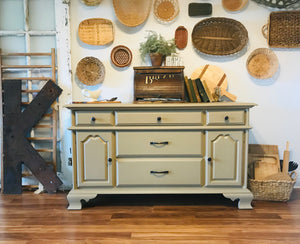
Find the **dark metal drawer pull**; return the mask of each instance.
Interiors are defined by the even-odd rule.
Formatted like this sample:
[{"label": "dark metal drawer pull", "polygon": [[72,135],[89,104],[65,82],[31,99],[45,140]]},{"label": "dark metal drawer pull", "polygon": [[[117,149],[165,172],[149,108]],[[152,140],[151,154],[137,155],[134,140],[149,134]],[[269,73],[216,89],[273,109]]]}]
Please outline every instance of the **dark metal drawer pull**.
[{"label": "dark metal drawer pull", "polygon": [[169,171],[150,171],[151,174],[169,174]]},{"label": "dark metal drawer pull", "polygon": [[168,141],[163,141],[165,142],[150,142],[150,145],[167,145],[168,143]]}]

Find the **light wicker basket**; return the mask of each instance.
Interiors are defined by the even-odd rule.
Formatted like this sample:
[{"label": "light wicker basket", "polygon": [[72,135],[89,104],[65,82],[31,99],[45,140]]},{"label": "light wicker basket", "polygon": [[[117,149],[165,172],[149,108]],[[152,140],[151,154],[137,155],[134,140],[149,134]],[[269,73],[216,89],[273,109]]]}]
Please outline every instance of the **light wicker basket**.
[{"label": "light wicker basket", "polygon": [[130,27],[134,27],[140,25],[145,22],[149,15],[151,8],[152,4],[152,0],[113,0],[113,5],[115,12],[116,15],[119,21],[123,24]]},{"label": "light wicker basket", "polygon": [[269,14],[269,23],[262,27],[262,33],[268,41],[268,46],[275,48],[300,48],[300,11],[276,11]]},{"label": "light wicker basket", "polygon": [[85,5],[90,6],[95,6],[100,4],[102,0],[81,0]]},{"label": "light wicker basket", "polygon": [[107,19],[99,18],[90,18],[92,19],[87,19],[82,21],[79,25],[78,30],[78,34],[81,41],[87,44],[92,45],[105,45],[111,43],[114,39],[114,34],[113,25],[111,21]]},{"label": "light wicker basket", "polygon": [[279,64],[276,54],[270,49],[266,48],[258,48],[253,51],[249,56],[246,63],[247,70],[250,75],[255,78],[260,79],[267,79],[272,77],[276,72],[278,70]]},{"label": "light wicker basket", "polygon": [[297,173],[294,171],[290,173],[291,178],[292,179],[288,181],[286,180],[258,180],[250,179],[249,182],[249,188],[252,193],[253,193],[254,199],[255,200],[276,201],[280,201],[285,202],[289,200],[294,186],[296,182]]},{"label": "light wicker basket", "polygon": [[178,15],[179,13],[179,7],[178,0],[155,0],[154,5],[154,14],[157,20],[162,23],[165,24],[166,24],[173,21]]}]

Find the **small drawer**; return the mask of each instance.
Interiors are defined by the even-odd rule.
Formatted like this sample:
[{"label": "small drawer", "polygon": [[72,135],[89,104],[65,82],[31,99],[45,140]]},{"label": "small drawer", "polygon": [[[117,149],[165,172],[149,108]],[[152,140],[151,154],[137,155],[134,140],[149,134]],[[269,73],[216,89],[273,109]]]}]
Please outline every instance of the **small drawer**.
[{"label": "small drawer", "polygon": [[75,121],[76,125],[114,125],[114,117],[112,112],[108,112],[94,111],[93,112],[87,111],[79,111],[75,113]]},{"label": "small drawer", "polygon": [[201,111],[191,111],[187,112],[183,111],[173,112],[162,111],[146,112],[131,112],[121,111],[116,113],[116,124],[119,125],[202,125],[203,115]]},{"label": "small drawer", "polygon": [[199,131],[149,131],[141,132],[121,131],[116,133],[117,146],[116,150],[119,157],[126,156],[132,156],[136,155],[143,156],[152,156],[163,155],[167,156],[174,155],[178,156],[182,155],[197,156],[202,156],[204,151],[202,145],[203,137],[203,133]]},{"label": "small drawer", "polygon": [[245,115],[246,117],[246,115],[245,111],[241,110],[237,111],[211,111],[207,112],[207,125],[244,125],[246,120]]},{"label": "small drawer", "polygon": [[169,158],[165,159],[157,158],[152,159],[142,158],[138,159],[134,158],[135,159],[121,159],[117,160],[116,168],[117,170],[117,186],[150,186],[157,185],[155,186],[163,185],[196,185],[200,186],[202,182],[201,183],[201,179],[203,168],[202,158]]}]

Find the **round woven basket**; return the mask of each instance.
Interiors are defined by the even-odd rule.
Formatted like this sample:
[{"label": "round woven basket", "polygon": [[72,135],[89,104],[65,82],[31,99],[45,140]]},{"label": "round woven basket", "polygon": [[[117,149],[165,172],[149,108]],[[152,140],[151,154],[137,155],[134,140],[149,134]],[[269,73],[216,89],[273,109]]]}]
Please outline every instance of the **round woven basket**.
[{"label": "round woven basket", "polygon": [[94,57],[86,57],[82,59],[81,59],[77,66],[76,70],[76,74],[79,80],[84,84],[90,86],[96,85],[102,83],[104,79],[105,75],[105,68],[101,61],[98,59]]},{"label": "round woven basket", "polygon": [[270,78],[275,74],[277,70],[279,65],[278,60],[276,55],[271,49],[265,48],[258,48],[253,51],[249,56],[246,63],[247,70],[250,75],[255,78],[260,79],[266,79]]},{"label": "round woven basket", "polygon": [[111,43],[114,39],[114,34],[113,25],[111,21],[107,19],[99,18],[90,18],[92,19],[87,19],[82,21],[79,25],[78,30],[78,34],[81,41],[87,44],[92,45],[105,45]]},{"label": "round woven basket", "polygon": [[176,18],[179,13],[179,7],[178,0],[155,0],[154,5],[154,14],[157,20],[162,23],[168,23],[172,21]]},{"label": "round woven basket", "polygon": [[102,0],[81,0],[85,5],[90,6],[95,6],[100,4]]},{"label": "round woven basket", "polygon": [[223,8],[229,11],[238,11],[242,9],[247,5],[248,1],[249,0],[222,0],[222,4]]},{"label": "round woven basket", "polygon": [[130,27],[134,27],[139,25],[145,22],[149,15],[152,4],[152,0],[113,0],[113,5],[115,12],[116,15],[119,21],[123,24]]},{"label": "round woven basket", "polygon": [[132,60],[132,53],[128,47],[121,45],[114,47],[111,52],[111,60],[115,66],[116,65],[118,67],[124,67],[129,66]]}]

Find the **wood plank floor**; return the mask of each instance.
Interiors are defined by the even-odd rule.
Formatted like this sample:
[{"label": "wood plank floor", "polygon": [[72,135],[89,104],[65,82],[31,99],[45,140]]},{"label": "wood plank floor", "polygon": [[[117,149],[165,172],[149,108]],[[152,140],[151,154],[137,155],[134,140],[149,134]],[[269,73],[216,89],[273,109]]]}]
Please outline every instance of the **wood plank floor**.
[{"label": "wood plank floor", "polygon": [[28,191],[20,195],[6,195],[0,194],[0,244],[15,244],[81,243],[128,244],[126,243],[143,244],[155,243],[159,244],[198,243],[240,243],[300,243],[300,189],[295,189],[289,202],[285,203],[279,202],[253,201],[254,210],[239,210],[236,203],[217,195],[122,195],[97,197],[94,201],[89,202],[81,211],[68,211],[67,206],[66,193],[62,192],[51,195],[45,193],[37,195]]}]

